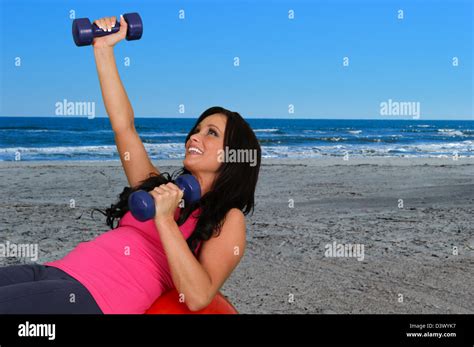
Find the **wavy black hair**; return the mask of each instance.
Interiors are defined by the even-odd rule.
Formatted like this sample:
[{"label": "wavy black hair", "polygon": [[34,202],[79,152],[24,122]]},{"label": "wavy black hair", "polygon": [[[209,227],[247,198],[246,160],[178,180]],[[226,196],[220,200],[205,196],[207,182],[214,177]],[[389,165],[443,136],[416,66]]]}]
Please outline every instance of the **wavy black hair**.
[{"label": "wavy black hair", "polygon": [[[261,150],[259,142],[255,134],[249,125],[240,114],[215,105],[203,112],[197,120],[185,139],[185,144],[195,132],[196,128],[206,117],[216,114],[223,114],[227,119],[224,137],[224,148],[239,150],[256,150],[256,162],[253,167],[247,163],[223,162],[219,168],[215,179],[209,191],[198,201],[192,204],[185,204],[177,221],[177,225],[182,225],[195,209],[202,208],[194,231],[187,241],[189,247],[194,253],[199,242],[209,240],[213,235],[218,237],[228,211],[233,208],[238,208],[246,215],[254,211],[255,203],[254,196],[261,163]],[[121,218],[128,210],[128,198],[131,193],[137,190],[151,191],[159,185],[174,181],[180,174],[192,174],[184,166],[170,175],[167,171],[159,174],[150,173],[148,178],[142,181],[135,187],[126,187],[119,195],[119,201],[104,211],[97,210],[106,216],[106,222],[113,230],[115,220]]]}]

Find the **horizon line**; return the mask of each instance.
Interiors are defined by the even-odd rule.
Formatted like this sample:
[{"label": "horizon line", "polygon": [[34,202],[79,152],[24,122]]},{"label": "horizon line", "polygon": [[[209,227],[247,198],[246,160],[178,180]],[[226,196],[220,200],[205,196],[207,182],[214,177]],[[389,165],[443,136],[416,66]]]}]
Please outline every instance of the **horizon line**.
[{"label": "horizon line", "polygon": [[[243,117],[244,119],[267,120],[361,120],[384,121],[391,121],[395,120],[402,121],[467,121],[474,121],[474,116],[471,116],[471,118],[450,118],[446,119],[428,118],[421,118],[417,119],[409,118],[292,118],[282,118],[260,117]],[[62,118],[87,119],[91,120],[97,118],[104,119],[108,119],[108,116],[96,116],[92,118],[88,118],[88,116],[24,116],[20,115],[12,116],[8,116],[0,115],[0,118]],[[169,117],[148,116],[143,116],[139,117],[134,117],[134,119],[196,119],[200,116]]]}]

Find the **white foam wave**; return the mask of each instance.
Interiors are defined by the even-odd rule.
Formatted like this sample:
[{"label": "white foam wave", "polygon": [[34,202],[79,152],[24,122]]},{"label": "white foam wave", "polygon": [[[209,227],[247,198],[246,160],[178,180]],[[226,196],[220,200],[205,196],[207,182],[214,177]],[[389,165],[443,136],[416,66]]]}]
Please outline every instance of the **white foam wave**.
[{"label": "white foam wave", "polygon": [[446,135],[451,136],[464,136],[464,133],[461,131],[453,129],[438,129],[438,133],[439,132]]},{"label": "white foam wave", "polygon": [[280,130],[277,128],[271,128],[265,129],[265,128],[263,129],[254,129],[254,132],[276,132]]},{"label": "white foam wave", "polygon": [[[60,158],[92,158],[115,157],[119,155],[115,145],[103,145],[101,146],[67,146],[45,147],[18,147],[0,148],[0,158],[14,158],[17,152],[19,152],[22,159],[37,159]],[[153,159],[163,159],[184,158],[184,154],[185,148],[183,143],[148,144],[144,142],[144,146],[149,156]]]},{"label": "white foam wave", "polygon": [[464,142],[437,144],[426,144],[400,145],[388,144],[373,146],[349,145],[330,145],[308,146],[262,146],[262,156],[265,158],[276,158],[281,157],[302,158],[332,156],[343,156],[347,151],[350,155],[359,156],[389,157],[397,156],[412,157],[438,157],[442,156],[451,157],[454,153],[458,153],[460,157],[474,156],[474,150],[473,141],[462,141]]},{"label": "white foam wave", "polygon": [[189,134],[188,133],[176,132],[167,132],[163,133],[157,132],[140,132],[141,137],[142,136],[153,137],[167,137],[180,136],[185,137]]}]

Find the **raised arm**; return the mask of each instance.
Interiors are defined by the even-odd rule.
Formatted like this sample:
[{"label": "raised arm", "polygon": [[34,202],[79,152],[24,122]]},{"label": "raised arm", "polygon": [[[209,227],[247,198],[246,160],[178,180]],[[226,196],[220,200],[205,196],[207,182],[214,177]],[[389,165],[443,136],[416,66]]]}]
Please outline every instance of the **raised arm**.
[{"label": "raised arm", "polygon": [[[120,25],[120,31],[114,34],[109,35],[94,39],[93,46],[98,75],[106,111],[109,117],[114,134],[116,144],[124,170],[130,186],[135,186],[141,181],[149,177],[151,173],[159,173],[159,170],[153,165],[137,132],[134,125],[134,115],[133,110],[119,75],[115,60],[113,48],[115,44],[125,38],[127,27],[125,20],[121,16]],[[94,22],[105,31],[115,25],[116,17],[105,17]]]}]

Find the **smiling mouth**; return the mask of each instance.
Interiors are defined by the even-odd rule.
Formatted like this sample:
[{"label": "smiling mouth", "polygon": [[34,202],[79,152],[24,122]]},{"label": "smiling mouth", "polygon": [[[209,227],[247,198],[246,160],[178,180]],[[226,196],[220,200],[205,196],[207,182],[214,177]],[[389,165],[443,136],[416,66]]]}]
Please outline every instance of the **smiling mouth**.
[{"label": "smiling mouth", "polygon": [[194,147],[190,147],[189,149],[188,147],[187,153],[191,155],[202,155],[203,153],[204,152],[199,149],[200,148]]}]

